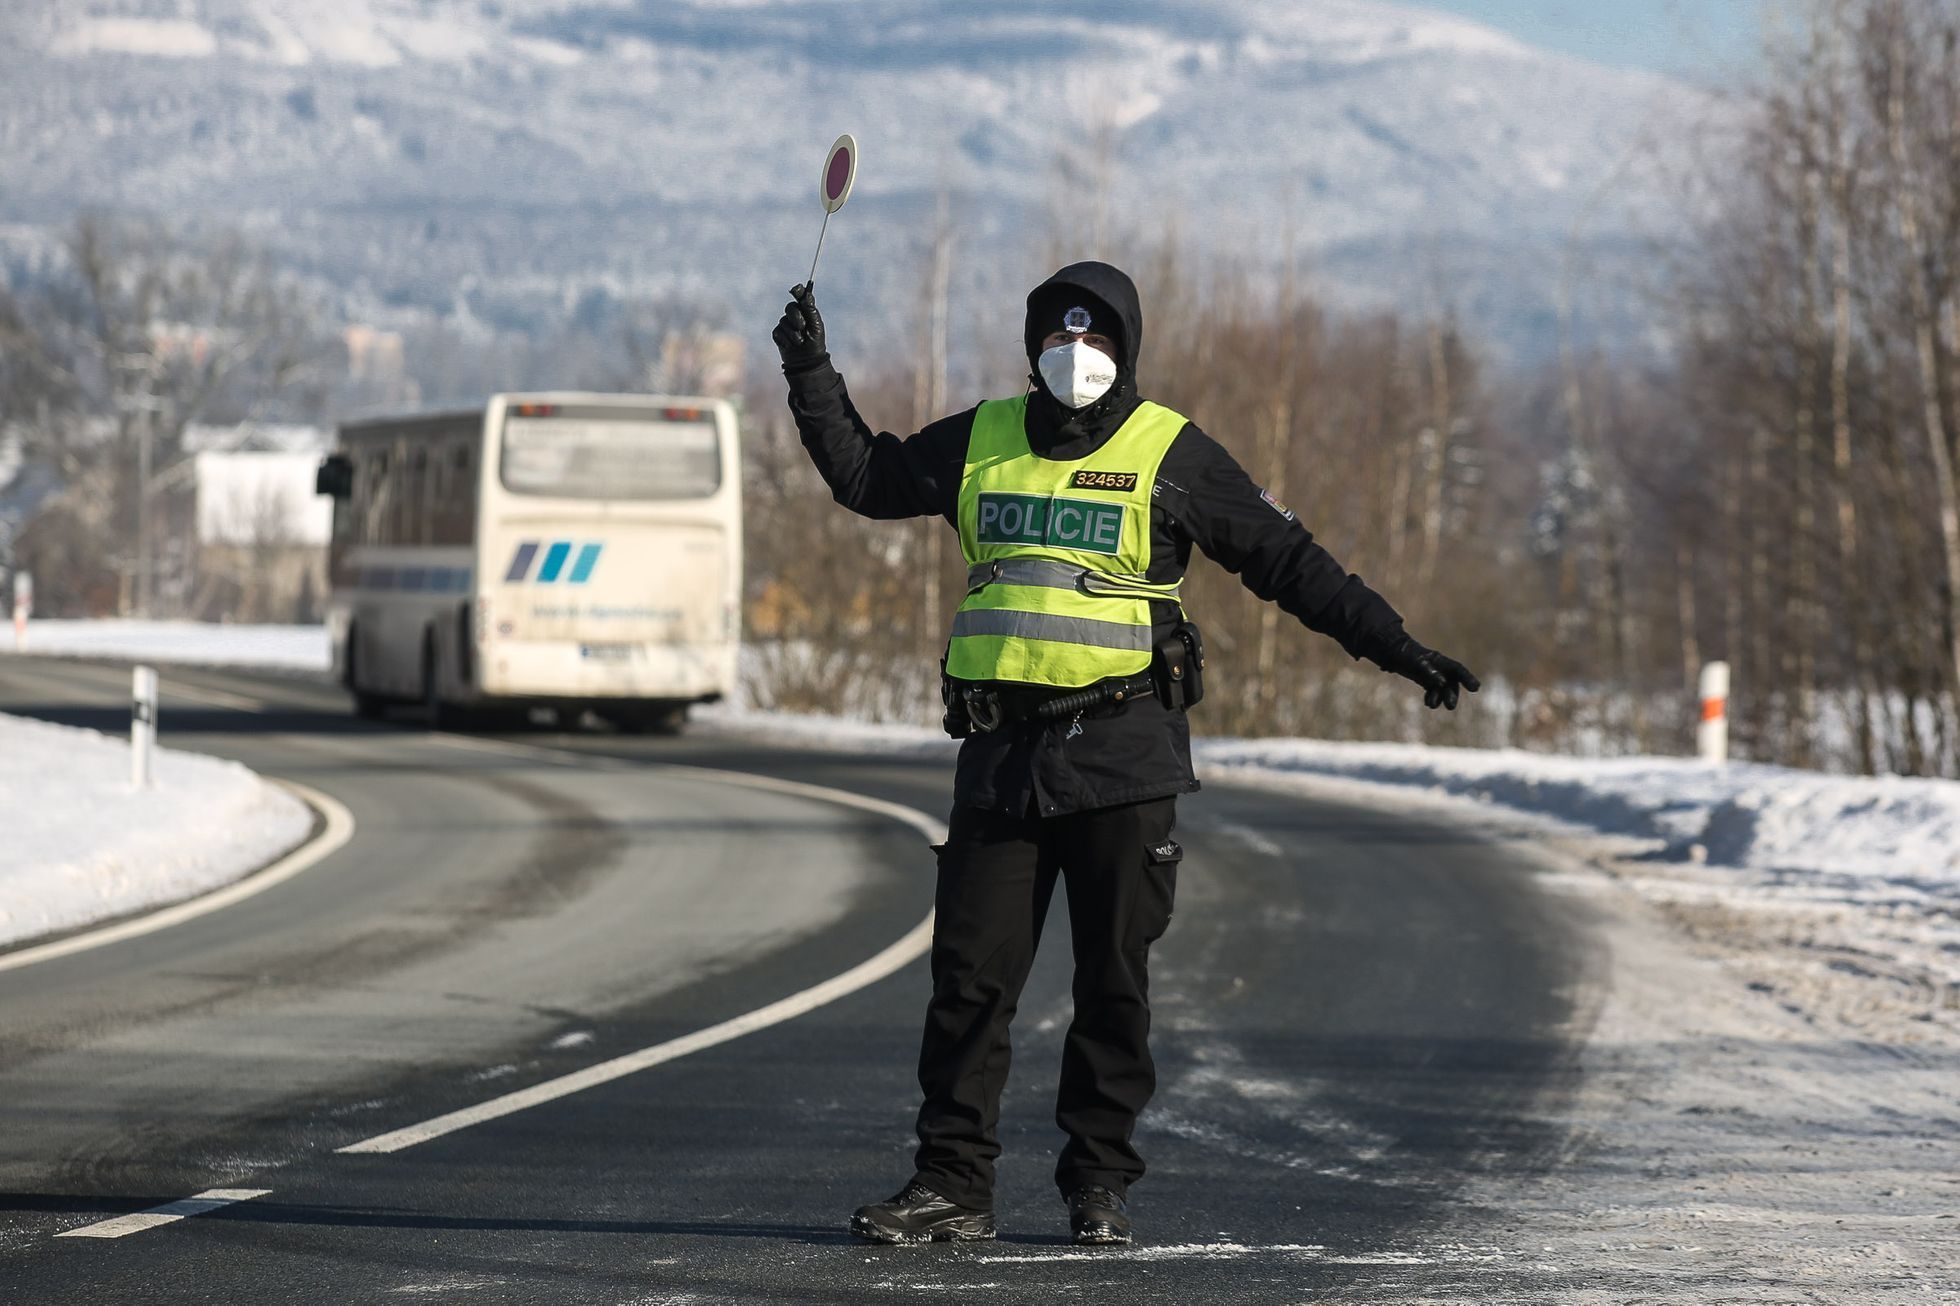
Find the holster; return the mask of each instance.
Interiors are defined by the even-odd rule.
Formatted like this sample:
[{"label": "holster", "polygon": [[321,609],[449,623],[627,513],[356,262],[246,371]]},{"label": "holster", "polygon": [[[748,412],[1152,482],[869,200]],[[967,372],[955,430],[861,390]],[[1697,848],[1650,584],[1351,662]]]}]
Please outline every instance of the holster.
[{"label": "holster", "polygon": [[941,659],[941,692],[944,709],[942,727],[951,738],[964,739],[973,733],[974,726],[961,685],[946,674],[947,660]]},{"label": "holster", "polygon": [[1151,674],[1159,699],[1167,709],[1190,708],[1202,700],[1204,657],[1201,632],[1195,624],[1185,619],[1154,647]]}]

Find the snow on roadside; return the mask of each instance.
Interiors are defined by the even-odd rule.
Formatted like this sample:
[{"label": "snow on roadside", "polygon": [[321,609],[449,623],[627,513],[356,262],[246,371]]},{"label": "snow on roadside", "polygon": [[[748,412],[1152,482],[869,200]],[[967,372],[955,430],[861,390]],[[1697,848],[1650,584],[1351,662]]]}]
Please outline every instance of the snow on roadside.
[{"label": "snow on roadside", "polygon": [[307,806],[238,763],[169,749],[157,750],[154,787],[140,792],[131,786],[129,744],[101,733],[0,714],[0,947],[184,899],[221,886],[264,865],[306,837],[313,818]]},{"label": "snow on roadside", "polygon": [[[273,667],[290,670],[325,671],[330,667],[331,650],[324,625],[257,625],[178,621],[147,621],[127,619],[37,620],[29,622],[23,652],[29,655],[101,657],[170,663]],[[10,630],[0,634],[0,656],[14,651]]]},{"label": "snow on roadside", "polygon": [[[1201,777],[1433,814],[1503,835],[1519,830],[1584,843],[1587,860],[1624,882],[1706,943],[1757,953],[1756,982],[1783,990],[1811,980],[1785,973],[1766,979],[1773,964],[1882,980],[1900,999],[1886,1002],[1891,1017],[1960,1023],[1960,782],[1924,779],[1846,777],[1749,764],[1712,768],[1678,758],[1587,759],[1496,750],[1298,740],[1198,739],[1193,747]],[[697,727],[807,746],[902,756],[950,756],[956,745],[931,729],[782,713],[730,711],[698,712]]]},{"label": "snow on roadside", "polygon": [[[1582,829],[1645,840],[1660,857],[1742,870],[1783,885],[1794,896],[1960,907],[1960,782],[1926,779],[1846,777],[1749,764],[1715,768],[1676,758],[1585,759],[1502,750],[1284,739],[1200,739],[1193,746],[1200,772],[1214,779],[1263,782],[1322,777],[1421,792],[1427,797],[1495,804]],[[911,755],[946,755],[958,746],[934,729],[784,713],[709,710],[695,715],[700,727],[833,748]]]},{"label": "snow on roadside", "polygon": [[1960,905],[1960,783],[1927,779],[1845,777],[1744,763],[1716,768],[1677,758],[1581,759],[1516,751],[1291,740],[1208,740],[1197,743],[1198,761],[1222,777],[1258,772],[1266,776],[1308,774],[1421,789],[1527,811],[1605,833],[1656,841],[1660,857],[1745,870],[1758,880],[1779,882],[1792,896],[1919,905]]}]

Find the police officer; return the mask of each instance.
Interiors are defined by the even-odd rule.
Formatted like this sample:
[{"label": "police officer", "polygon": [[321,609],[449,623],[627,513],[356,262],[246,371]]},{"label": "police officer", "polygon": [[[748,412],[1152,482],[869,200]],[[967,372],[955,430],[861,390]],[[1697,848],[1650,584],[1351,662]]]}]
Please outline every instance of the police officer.
[{"label": "police officer", "polygon": [[[1178,591],[1193,545],[1310,628],[1422,687],[1429,707],[1456,707],[1460,690],[1480,687],[1467,667],[1412,640],[1391,605],[1346,570],[1218,444],[1185,417],[1140,397],[1136,373],[1143,321],[1134,283],[1114,266],[1089,261],[1064,268],[1028,295],[1024,337],[1032,374],[1027,394],[982,403],[903,439],[869,429],[832,364],[811,288],[796,287],[775,332],[801,441],[840,504],[870,519],[940,516],[959,533],[970,589],[954,618],[945,667],[954,730],[969,730],[958,756],[949,838],[939,853],[930,999],[921,1046],[915,1175],[895,1197],[856,1210],[852,1231],[879,1243],[992,1238],[998,1108],[1011,1057],[1008,1032],[1058,879],[1067,895],[1074,959],[1074,1016],[1066,1036],[1055,1118],[1067,1137],[1056,1172],[1077,1244],[1129,1243],[1128,1189],[1145,1171],[1131,1134],[1156,1082],[1148,1046],[1147,951],[1168,927],[1181,849],[1173,837],[1175,795],[1196,790],[1186,716],[1176,693],[1121,692],[1186,649]],[[1094,704],[1056,716],[1045,709],[1087,688]]]}]

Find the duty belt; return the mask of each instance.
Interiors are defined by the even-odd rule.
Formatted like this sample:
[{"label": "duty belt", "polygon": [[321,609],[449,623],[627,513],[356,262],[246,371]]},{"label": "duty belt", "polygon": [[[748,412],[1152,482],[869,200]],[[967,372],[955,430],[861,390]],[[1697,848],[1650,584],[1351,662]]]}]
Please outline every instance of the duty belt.
[{"label": "duty belt", "polygon": [[1140,576],[1097,571],[1077,565],[1036,558],[1007,558],[978,563],[969,567],[966,590],[970,594],[993,584],[1072,590],[1096,597],[1125,597],[1178,602],[1182,582],[1153,583]]}]

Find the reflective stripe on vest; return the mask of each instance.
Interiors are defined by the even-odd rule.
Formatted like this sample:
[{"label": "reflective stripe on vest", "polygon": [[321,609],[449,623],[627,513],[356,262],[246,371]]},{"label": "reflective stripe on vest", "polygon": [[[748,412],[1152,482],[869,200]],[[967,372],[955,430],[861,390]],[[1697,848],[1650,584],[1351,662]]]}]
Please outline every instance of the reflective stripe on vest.
[{"label": "reflective stripe on vest", "polygon": [[976,636],[1003,636],[1123,650],[1149,650],[1151,628],[1097,619],[999,609],[989,610],[962,610],[955,614],[952,630],[954,638]]},{"label": "reflective stripe on vest", "polygon": [[1186,423],[1181,414],[1144,402],[1106,442],[1082,460],[1058,461],[1037,457],[1026,442],[1026,396],[982,403],[976,413],[959,497],[958,524],[970,591],[955,617],[947,655],[947,674],[959,679],[1077,688],[1111,677],[1135,676],[1150,666],[1152,601],[1177,602],[1180,582],[1149,583],[1152,493],[1161,459]]},{"label": "reflective stripe on vest", "polygon": [[969,593],[990,584],[1004,584],[1075,590],[1092,595],[1144,597],[1176,602],[1180,598],[1181,582],[1157,584],[1135,577],[1099,573],[1080,566],[1028,558],[1014,558],[973,565],[968,571],[967,588]]}]

